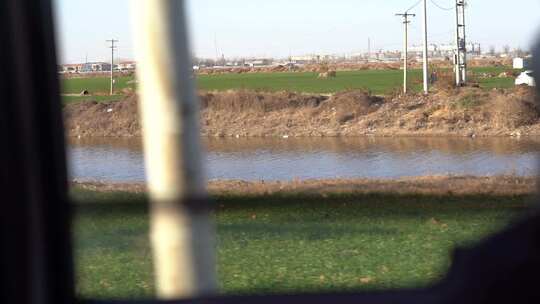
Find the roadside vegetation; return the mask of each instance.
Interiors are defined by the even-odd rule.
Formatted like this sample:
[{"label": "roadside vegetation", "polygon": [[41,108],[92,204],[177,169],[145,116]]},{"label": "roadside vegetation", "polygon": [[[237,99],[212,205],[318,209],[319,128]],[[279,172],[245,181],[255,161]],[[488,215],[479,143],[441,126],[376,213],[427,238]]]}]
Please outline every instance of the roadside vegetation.
[{"label": "roadside vegetation", "polygon": [[[454,194],[450,191],[430,194],[329,192],[323,194],[311,191],[307,193],[282,192],[245,194],[220,192],[213,195],[217,236],[217,261],[220,292],[227,294],[317,292],[347,290],[370,290],[427,286],[442,278],[450,263],[451,252],[457,246],[469,246],[486,236],[500,230],[525,212],[530,207],[527,194]],[[131,298],[152,297],[154,291],[151,253],[148,240],[148,208],[144,194],[114,191],[110,192],[91,191],[76,187],[72,195],[76,199],[75,238],[77,289],[80,296],[103,298]]]}]

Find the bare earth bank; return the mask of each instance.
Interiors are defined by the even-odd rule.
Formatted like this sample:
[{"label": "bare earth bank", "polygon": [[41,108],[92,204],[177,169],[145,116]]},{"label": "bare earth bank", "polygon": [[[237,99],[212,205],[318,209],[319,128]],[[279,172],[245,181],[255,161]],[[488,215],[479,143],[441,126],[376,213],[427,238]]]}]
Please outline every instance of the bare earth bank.
[{"label": "bare earth bank", "polygon": [[[468,176],[429,176],[425,177],[417,177],[393,179],[351,179],[311,180],[286,182],[276,181],[271,182],[261,181],[221,180],[209,181],[208,186],[209,194],[220,195],[257,195],[294,194],[322,196],[332,194],[375,194],[379,193],[390,194],[463,195],[527,195],[536,193],[537,187],[537,178],[533,177],[501,176],[486,177]],[[73,186],[93,191],[108,192],[126,192],[141,193],[146,191],[145,183],[113,183],[82,181],[72,181]]]},{"label": "bare earth bank", "polygon": [[[417,95],[378,97],[358,90],[341,92],[331,96],[301,94],[286,92],[259,92],[249,91],[203,92],[199,93],[201,112],[201,136],[247,137],[284,136],[297,137],[320,136],[425,136],[441,135],[454,136],[540,136],[540,109],[533,89],[525,88],[486,91],[476,88],[464,88],[459,90],[441,90],[429,96]],[[75,137],[133,137],[142,136],[137,110],[137,96],[130,96],[121,101],[100,103],[96,102],[80,102],[66,105],[64,109],[67,135]]]}]

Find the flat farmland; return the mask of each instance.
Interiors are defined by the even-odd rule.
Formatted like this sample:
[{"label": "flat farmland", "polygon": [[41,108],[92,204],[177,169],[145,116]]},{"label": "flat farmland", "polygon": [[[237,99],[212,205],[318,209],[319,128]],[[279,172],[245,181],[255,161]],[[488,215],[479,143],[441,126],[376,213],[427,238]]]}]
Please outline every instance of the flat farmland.
[{"label": "flat farmland", "polygon": [[[85,90],[92,94],[99,93],[108,93],[110,89],[110,79],[107,75],[102,77],[74,78],[62,79],[61,84],[61,92],[64,94],[78,94]],[[115,77],[115,90],[122,90],[126,88],[135,88],[134,77],[132,76],[121,76],[119,77]]]},{"label": "flat farmland", "polygon": [[[337,77],[328,79],[318,79],[318,73],[306,72],[256,73],[201,75],[197,76],[197,87],[202,90],[215,91],[237,90],[241,89],[271,91],[287,91],[303,93],[328,94],[351,89],[362,89],[370,91],[374,94],[381,95],[389,94],[401,87],[403,74],[402,70],[363,70],[359,71],[338,71]],[[110,79],[106,77],[95,77],[93,78],[78,78],[62,80],[62,93],[67,94],[75,94],[87,89],[92,94],[109,92]],[[496,77],[484,78],[478,77],[478,81],[481,87],[488,89],[497,88],[509,88],[513,86],[514,77],[500,78]],[[422,84],[422,70],[414,69],[409,72],[409,83],[412,91],[420,91]],[[126,88],[134,89],[136,85],[133,76],[116,77],[116,90],[120,91]],[[473,73],[479,75],[486,73],[493,75],[501,73],[510,68],[504,67],[485,67],[483,68],[472,68]]]},{"label": "flat farmland", "polygon": [[[361,71],[341,71],[337,73],[337,77],[326,79],[319,79],[317,73],[306,72],[272,73],[234,74],[212,75],[202,75],[198,77],[198,84],[200,89],[207,90],[217,90],[219,91],[233,89],[264,90],[271,91],[291,91],[295,92],[327,94],[352,89],[361,89],[368,90],[375,94],[388,94],[393,90],[401,86],[402,82],[403,72],[399,70],[365,70]],[[413,89],[419,89],[421,84],[421,70],[412,70],[410,73],[410,82]]]}]

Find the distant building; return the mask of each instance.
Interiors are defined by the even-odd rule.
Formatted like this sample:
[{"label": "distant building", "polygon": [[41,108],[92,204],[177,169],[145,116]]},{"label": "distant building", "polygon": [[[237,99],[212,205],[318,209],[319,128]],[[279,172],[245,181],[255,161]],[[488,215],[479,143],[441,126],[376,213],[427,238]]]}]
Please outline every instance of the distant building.
[{"label": "distant building", "polygon": [[516,69],[528,69],[530,66],[531,61],[530,58],[527,58],[517,57],[513,59],[513,68]]},{"label": "distant building", "polygon": [[84,64],[64,64],[58,66],[58,71],[61,73],[79,73],[82,71]]},{"label": "distant building", "polygon": [[115,67],[115,69],[117,69],[120,71],[132,71],[136,70],[136,62],[134,61],[125,61],[118,63]]},{"label": "distant building", "polygon": [[[449,58],[453,58],[456,50],[456,45],[452,43],[450,44],[430,44],[428,47],[428,53],[429,57]],[[466,45],[467,53],[471,55],[481,55],[481,45],[477,43],[467,43]],[[409,48],[410,53],[417,56],[417,57],[421,57],[423,52],[423,45],[415,45]]]},{"label": "distant building", "polygon": [[272,60],[268,59],[254,59],[252,60],[246,60],[244,63],[245,66],[253,67],[262,66],[266,66],[271,64],[272,62]]},{"label": "distant building", "polygon": [[81,72],[84,73],[98,72],[111,71],[111,65],[110,63],[102,62],[93,62],[89,63],[85,63],[82,68]]},{"label": "distant building", "polygon": [[319,55],[305,55],[301,56],[292,56],[290,59],[290,61],[296,64],[306,64],[319,62],[321,60],[321,56]]},{"label": "distant building", "polygon": [[379,61],[390,62],[397,61],[401,60],[402,56],[402,52],[398,52],[398,51],[393,52],[387,51],[389,52],[382,52],[377,54],[377,58]]}]

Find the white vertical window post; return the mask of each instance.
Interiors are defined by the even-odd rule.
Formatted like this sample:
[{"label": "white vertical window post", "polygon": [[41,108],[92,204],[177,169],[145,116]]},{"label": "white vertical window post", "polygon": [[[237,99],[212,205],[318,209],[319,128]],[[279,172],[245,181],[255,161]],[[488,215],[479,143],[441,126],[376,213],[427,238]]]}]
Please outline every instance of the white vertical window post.
[{"label": "white vertical window post", "polygon": [[151,205],[150,212],[151,243],[153,252],[157,295],[160,299],[181,299],[212,295],[216,292],[213,228],[210,218],[210,210],[200,203],[206,200],[205,183],[202,171],[201,151],[199,139],[199,112],[194,83],[184,6],[184,1],[174,0],[140,0],[136,2],[136,11],[134,20],[138,66],[137,76],[139,83],[139,106],[142,121],[145,159]]},{"label": "white vertical window post", "polygon": [[427,31],[428,33],[427,25],[428,27],[427,20],[427,0],[423,0],[423,55],[423,86],[424,94],[428,94],[429,90],[428,59],[428,36]]}]

